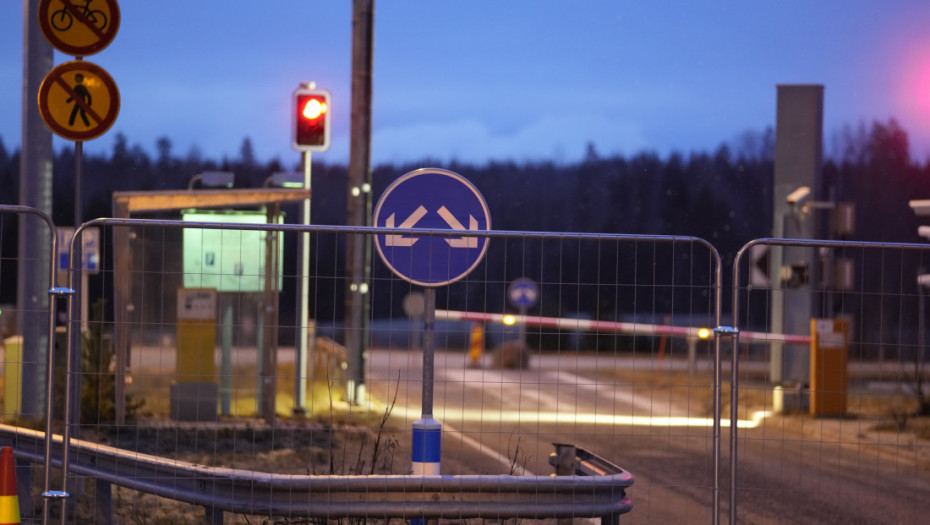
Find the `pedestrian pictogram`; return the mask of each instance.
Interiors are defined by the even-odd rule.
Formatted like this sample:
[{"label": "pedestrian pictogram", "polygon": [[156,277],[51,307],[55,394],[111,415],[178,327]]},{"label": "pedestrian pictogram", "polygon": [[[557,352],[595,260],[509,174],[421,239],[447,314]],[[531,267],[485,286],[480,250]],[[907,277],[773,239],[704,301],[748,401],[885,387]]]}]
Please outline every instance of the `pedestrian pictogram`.
[{"label": "pedestrian pictogram", "polygon": [[46,38],[58,50],[77,57],[87,56],[99,52],[110,44],[115,37],[120,21],[120,13],[116,0],[42,0],[38,9],[39,24]]},{"label": "pedestrian pictogram", "polygon": [[[84,107],[89,108],[92,104],[92,98],[87,88],[83,83],[85,77],[80,73],[76,73],[74,77],[75,79],[74,91],[75,95],[67,99],[66,102],[73,102],[73,108],[68,122],[69,126],[73,126],[76,116],[80,113],[81,119],[86,127],[90,127],[90,123],[87,117]],[[82,103],[78,103],[76,97],[81,99]]]},{"label": "pedestrian pictogram", "polygon": [[53,132],[68,140],[83,141],[95,138],[106,132],[114,122],[119,111],[120,101],[118,89],[115,83],[108,73],[97,65],[84,61],[70,61],[55,67],[44,79],[39,91],[38,102],[42,118]]}]

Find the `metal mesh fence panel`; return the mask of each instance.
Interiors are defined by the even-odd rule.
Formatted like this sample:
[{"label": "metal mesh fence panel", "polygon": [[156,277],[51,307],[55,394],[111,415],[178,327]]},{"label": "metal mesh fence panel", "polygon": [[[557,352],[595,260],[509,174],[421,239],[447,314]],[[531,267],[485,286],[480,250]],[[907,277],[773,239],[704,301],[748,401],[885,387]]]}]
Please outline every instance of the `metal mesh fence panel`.
[{"label": "metal mesh fence panel", "polygon": [[[487,233],[488,253],[468,276],[430,290],[400,278],[373,254],[367,283],[348,282],[344,249],[352,235],[363,235],[367,246],[385,229],[273,226],[273,233],[223,217],[218,223],[145,220],[99,221],[101,245],[112,248],[101,261],[102,272],[87,279],[88,328],[84,335],[79,420],[72,420],[71,439],[80,444],[70,473],[74,516],[82,523],[108,513],[126,521],[155,513],[177,521],[243,523],[260,518],[296,523],[311,519],[414,517],[402,508],[417,508],[424,519],[601,517],[613,520],[708,522],[715,502],[714,339],[718,266],[714,249],[702,241],[684,237]],[[441,428],[435,468],[452,487],[426,487],[411,476],[434,446],[419,442],[417,423],[427,415]],[[331,503],[358,492],[343,485],[359,476],[383,508],[366,507],[355,501],[322,507],[301,483],[325,483]],[[307,318],[299,314],[298,238],[310,231]],[[119,450],[97,452],[96,465],[126,463],[111,487],[81,463],[96,442]],[[350,293],[364,297],[363,323],[352,323],[346,307]],[[249,503],[225,504],[243,482],[255,486]],[[574,484],[568,492],[547,487],[556,471]],[[598,500],[597,482],[611,489],[608,507]],[[389,485],[397,475],[409,484],[398,497]],[[198,485],[188,486],[189,468],[204,475]],[[197,491],[213,490],[215,505],[205,504]],[[353,336],[364,343],[361,353],[344,344]],[[131,471],[151,477],[145,490]],[[168,468],[162,460],[196,466]],[[427,381],[424,364],[432,361],[432,379]],[[412,230],[409,238],[438,234]],[[298,341],[307,333],[305,356]],[[423,412],[430,397],[432,414]]]},{"label": "metal mesh fence panel", "polygon": [[[83,275],[80,264],[50,289],[60,326],[44,321],[34,331],[57,338],[51,406],[53,441],[46,441],[42,422],[4,407],[3,444],[13,444],[18,460],[47,465],[45,489],[28,469],[17,469],[33,487],[23,514],[39,516],[44,503],[66,500],[70,523],[105,523],[161,519],[176,523],[316,522],[330,520],[598,518],[631,522],[715,522],[722,506],[732,523],[920,523],[927,501],[925,284],[927,247],[916,245],[762,239],[749,244],[735,260],[733,296],[721,298],[716,250],[699,239],[678,237],[499,232],[478,233],[489,249],[468,274],[430,289],[401,277],[372,248],[364,281],[352,282],[344,252],[353,235],[363,237],[366,248],[397,234],[397,246],[428,237],[452,238],[448,253],[435,255],[451,269],[466,236],[431,231],[365,228],[273,226],[244,222],[242,214],[189,221],[99,220],[100,272]],[[819,265],[804,276],[797,267],[765,282],[747,277],[760,259],[749,254],[756,246],[819,253]],[[68,404],[65,369],[69,343],[66,330],[80,334],[80,361],[71,363],[74,399]],[[4,348],[4,381],[22,381],[14,353]],[[309,271],[304,275],[297,259],[299,238],[308,233]],[[30,262],[2,253],[2,293],[6,295],[12,263]],[[720,364],[730,385],[717,405]],[[719,319],[720,304],[733,308],[732,319]],[[730,439],[720,458],[721,425]],[[72,444],[62,469],[62,438]],[[354,300],[363,307],[359,318],[350,311]],[[432,253],[409,265],[431,264]]]},{"label": "metal mesh fence panel", "polygon": [[[927,391],[924,287],[917,282],[930,260],[926,245],[761,239],[744,247],[735,281],[736,321],[740,328],[739,345],[733,348],[732,396],[739,418],[758,422],[740,430],[730,447],[736,463],[731,470],[731,489],[737,505],[730,513],[731,523],[922,523],[928,511],[930,480],[925,422]],[[765,250],[783,250],[787,267],[767,283],[746,277]],[[805,249],[816,265],[804,274],[789,265],[793,255],[802,260]]]}]

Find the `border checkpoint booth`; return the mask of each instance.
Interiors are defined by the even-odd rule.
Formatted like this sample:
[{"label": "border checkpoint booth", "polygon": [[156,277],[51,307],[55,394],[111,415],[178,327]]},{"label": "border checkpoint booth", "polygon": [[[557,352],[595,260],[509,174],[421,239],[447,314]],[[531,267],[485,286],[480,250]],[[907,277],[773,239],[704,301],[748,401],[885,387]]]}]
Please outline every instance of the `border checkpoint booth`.
[{"label": "border checkpoint booth", "polygon": [[[128,219],[140,214],[178,211],[188,209],[212,209],[251,207],[266,207],[269,223],[279,222],[281,204],[303,202],[310,199],[311,190],[303,188],[253,188],[243,189],[170,190],[139,192],[114,192],[113,197],[113,217],[117,219]],[[115,402],[117,425],[125,422],[126,402],[125,383],[132,343],[132,326],[134,311],[132,289],[133,254],[131,248],[130,229],[126,227],[114,227],[113,232],[114,344],[116,377],[115,386]],[[273,370],[275,348],[271,337],[265,337],[262,342],[262,358],[266,361],[265,370]],[[263,401],[270,397],[270,416],[262,406],[262,412],[266,419],[274,417],[274,390],[263,392]],[[277,264],[265,266],[266,270],[276,269]],[[276,322],[273,318],[265,321],[270,326]],[[265,293],[277,293],[269,290]]]}]

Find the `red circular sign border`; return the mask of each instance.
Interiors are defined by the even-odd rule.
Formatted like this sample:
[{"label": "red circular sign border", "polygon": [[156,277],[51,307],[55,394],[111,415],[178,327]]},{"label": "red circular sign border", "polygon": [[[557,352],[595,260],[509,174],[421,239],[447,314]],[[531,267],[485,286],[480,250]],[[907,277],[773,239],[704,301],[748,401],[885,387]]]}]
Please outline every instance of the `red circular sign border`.
[{"label": "red circular sign border", "polygon": [[52,0],[41,0],[38,10],[38,19],[40,27],[45,37],[55,48],[64,53],[78,57],[88,56],[99,52],[104,49],[114,40],[119,28],[121,18],[118,4],[116,0],[104,0],[110,9],[109,27],[103,38],[88,46],[74,46],[67,43],[57,36],[56,31],[50,26],[48,14]]},{"label": "red circular sign border", "polygon": [[[47,74],[40,87],[38,95],[38,103],[41,115],[46,124],[51,130],[64,139],[75,141],[84,141],[96,138],[104,134],[114,123],[118,115],[120,107],[119,91],[112,77],[102,68],[93,63],[81,60],[74,60],[57,65]],[[97,76],[102,80],[110,95],[111,101],[109,110],[96,128],[82,132],[78,132],[65,128],[52,117],[48,103],[49,92],[52,84],[66,73],[75,70],[85,70]]]}]

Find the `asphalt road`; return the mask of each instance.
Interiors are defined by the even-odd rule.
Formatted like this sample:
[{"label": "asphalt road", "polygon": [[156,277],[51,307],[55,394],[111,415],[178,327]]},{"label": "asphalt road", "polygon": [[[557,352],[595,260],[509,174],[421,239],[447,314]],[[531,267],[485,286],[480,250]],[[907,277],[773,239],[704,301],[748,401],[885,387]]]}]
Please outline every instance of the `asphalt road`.
[{"label": "asphalt road", "polygon": [[[682,389],[660,389],[645,385],[620,385],[604,380],[604,372],[618,366],[653,366],[624,359],[565,356],[535,358],[529,370],[501,370],[470,368],[463,353],[437,353],[432,415],[443,424],[443,473],[507,473],[548,474],[554,472],[547,460],[555,442],[573,443],[600,455],[633,473],[636,481],[630,493],[634,503],[633,511],[620,520],[625,523],[711,523],[713,494],[713,439],[706,396],[709,385],[692,384]],[[890,443],[885,449],[865,446],[853,436],[805,438],[774,417],[753,427],[752,414],[746,413],[740,430],[737,493],[738,523],[923,524],[930,515],[930,470],[915,462],[905,447]],[[369,355],[369,389],[378,399],[389,400],[397,394],[393,417],[403,419],[408,426],[422,415],[422,353],[403,351],[372,351]],[[729,508],[729,429],[724,427],[721,438],[724,463],[721,467],[721,523],[727,523]]]}]

